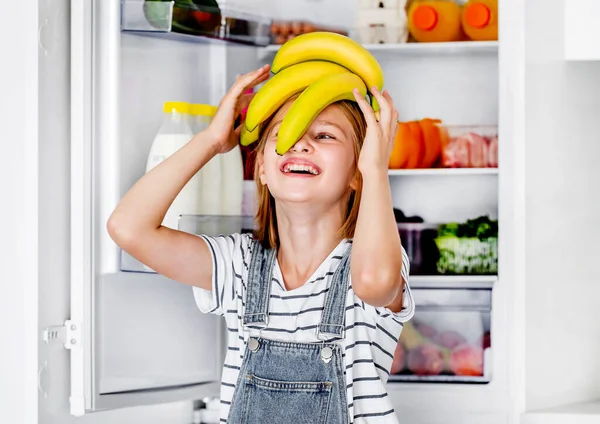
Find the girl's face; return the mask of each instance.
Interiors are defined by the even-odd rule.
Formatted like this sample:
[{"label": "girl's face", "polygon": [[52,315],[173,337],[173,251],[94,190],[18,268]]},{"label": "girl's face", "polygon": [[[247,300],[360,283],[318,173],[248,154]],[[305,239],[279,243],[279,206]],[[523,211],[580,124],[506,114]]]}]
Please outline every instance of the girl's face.
[{"label": "girl's face", "polygon": [[323,110],[314,120],[301,139],[281,157],[275,151],[278,129],[285,114],[291,105],[291,101],[281,108],[273,119],[274,124],[267,138],[263,154],[257,157],[260,181],[268,186],[270,192],[277,201],[300,202],[312,202],[331,205],[343,200],[350,188],[356,189],[355,172],[355,158],[352,126],[340,108],[336,105],[332,105]]}]

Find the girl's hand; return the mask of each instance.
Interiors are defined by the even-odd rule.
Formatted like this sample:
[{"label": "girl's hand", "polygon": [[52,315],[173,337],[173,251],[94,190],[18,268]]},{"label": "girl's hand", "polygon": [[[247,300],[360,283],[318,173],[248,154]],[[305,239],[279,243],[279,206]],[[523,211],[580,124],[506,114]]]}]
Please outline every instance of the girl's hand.
[{"label": "girl's hand", "polygon": [[389,162],[394,143],[397,128],[398,112],[389,93],[385,89],[382,95],[375,86],[370,91],[380,105],[380,116],[378,121],[372,108],[356,89],[354,91],[354,96],[365,117],[367,128],[366,134],[358,161],[358,166],[359,170],[363,176],[367,173],[379,173],[383,172],[387,173]]},{"label": "girl's hand", "polygon": [[234,124],[241,111],[248,106],[255,93],[248,94],[244,94],[245,91],[268,79],[270,69],[270,65],[265,65],[260,68],[238,77],[228,92],[223,98],[220,103],[217,111],[206,131],[210,138],[215,144],[215,153],[225,153],[231,150],[238,144],[241,129],[241,125],[234,129]]}]

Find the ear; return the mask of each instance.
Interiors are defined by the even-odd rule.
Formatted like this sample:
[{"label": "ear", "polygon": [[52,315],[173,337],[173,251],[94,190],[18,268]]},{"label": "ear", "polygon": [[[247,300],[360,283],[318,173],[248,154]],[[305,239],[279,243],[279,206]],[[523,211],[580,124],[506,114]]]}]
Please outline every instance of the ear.
[{"label": "ear", "polygon": [[266,185],[266,181],[264,173],[264,152],[258,152],[256,156],[256,164],[258,167],[258,173],[260,181],[262,185]]},{"label": "ear", "polygon": [[357,170],[351,178],[349,183],[349,187],[355,191],[358,189],[360,174],[359,176],[360,171]]}]

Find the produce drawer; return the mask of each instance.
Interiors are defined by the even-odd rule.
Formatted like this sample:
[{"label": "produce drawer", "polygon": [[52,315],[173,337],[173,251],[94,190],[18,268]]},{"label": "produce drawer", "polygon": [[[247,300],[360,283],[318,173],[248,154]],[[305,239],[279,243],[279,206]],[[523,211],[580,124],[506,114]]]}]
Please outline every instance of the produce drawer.
[{"label": "produce drawer", "polygon": [[389,380],[391,382],[487,383],[491,381],[491,317],[492,283],[482,281],[479,285],[472,285],[468,288],[461,288],[458,283],[456,288],[413,288],[412,293],[414,297],[416,308],[414,317],[405,325],[396,350]]}]

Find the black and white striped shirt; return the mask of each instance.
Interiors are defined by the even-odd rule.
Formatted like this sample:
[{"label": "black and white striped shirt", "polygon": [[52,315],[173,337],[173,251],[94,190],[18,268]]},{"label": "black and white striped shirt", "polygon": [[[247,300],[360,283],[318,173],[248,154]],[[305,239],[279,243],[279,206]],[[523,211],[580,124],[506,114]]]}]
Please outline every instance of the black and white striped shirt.
[{"label": "black and white striped shirt", "polygon": [[[409,263],[407,255],[403,249],[403,276],[406,280],[402,312],[394,313],[383,307],[374,307],[365,303],[355,295],[350,284],[346,305],[344,351],[344,358],[350,423],[397,423],[398,421],[385,387],[403,322],[409,320],[414,312],[414,302],[408,285]],[[222,375],[221,390],[221,422],[226,422],[247,341],[251,335],[258,335],[258,330],[245,330],[242,323],[246,294],[246,285],[250,260],[252,240],[249,234],[235,234],[228,236],[211,237],[202,236],[208,245],[213,257],[213,290],[209,291],[194,287],[194,293],[197,304],[202,311],[225,316],[228,333],[228,348]],[[262,330],[262,337],[286,341],[305,342],[319,342],[315,331],[320,320],[324,302],[333,274],[350,242],[345,239],[335,248],[304,285],[290,291],[285,289],[281,272],[276,260],[274,266],[269,308],[269,323],[267,328]]]}]

